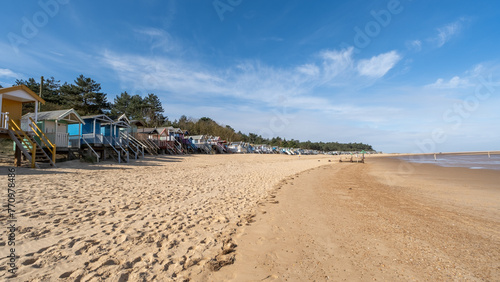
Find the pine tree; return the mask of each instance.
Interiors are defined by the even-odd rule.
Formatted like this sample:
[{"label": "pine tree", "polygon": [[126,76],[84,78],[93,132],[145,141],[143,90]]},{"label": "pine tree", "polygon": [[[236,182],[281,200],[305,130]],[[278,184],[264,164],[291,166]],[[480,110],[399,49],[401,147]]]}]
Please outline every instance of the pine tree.
[{"label": "pine tree", "polygon": [[70,85],[66,83],[60,88],[63,96],[66,100],[67,105],[75,110],[82,115],[88,115],[101,114],[109,109],[109,104],[105,93],[101,93],[101,85],[90,78],[80,75],[74,82],[75,84]]}]

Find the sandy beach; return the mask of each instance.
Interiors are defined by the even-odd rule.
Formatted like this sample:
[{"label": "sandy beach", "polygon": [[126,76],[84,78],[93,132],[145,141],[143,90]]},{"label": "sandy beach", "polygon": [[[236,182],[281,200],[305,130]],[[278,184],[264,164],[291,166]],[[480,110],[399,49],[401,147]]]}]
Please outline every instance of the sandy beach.
[{"label": "sandy beach", "polygon": [[[245,155],[153,156],[124,166],[113,163],[87,164],[76,161],[64,163],[58,169],[36,170],[22,168],[17,170],[18,227],[16,251],[19,256],[18,281],[172,281],[247,281],[408,280],[494,280],[500,277],[500,178],[498,171],[438,167],[426,164],[412,165],[415,169],[402,173],[399,168],[401,161],[388,158],[368,158],[366,164],[338,163],[338,157],[325,156]],[[3,228],[0,241],[2,278],[6,277],[6,232]],[[4,222],[6,214],[2,213],[0,219]]]},{"label": "sandy beach", "polygon": [[366,281],[370,280],[395,281],[432,281],[455,280],[494,281],[500,277],[500,177],[499,171],[441,167],[427,164],[410,164],[413,172],[401,173],[401,161],[389,158],[370,159],[366,164],[341,163],[313,169],[301,174],[282,186],[276,197],[279,205],[267,205],[259,211],[256,222],[246,229],[235,241],[238,245],[235,264],[202,278],[213,281]]},{"label": "sandy beach", "polygon": [[[111,162],[93,165],[76,161],[61,163],[57,169],[37,170],[22,168],[17,169],[17,215],[19,228],[16,239],[16,253],[20,256],[18,276],[19,281],[51,281],[59,279],[89,281],[147,281],[156,280],[161,281],[190,279],[195,273],[217,269],[234,260],[234,245],[231,240],[238,228],[251,221],[258,206],[273,201],[269,196],[283,179],[305,170],[327,164],[331,157],[321,156],[304,156],[300,158],[282,155],[194,155],[190,156],[167,156],[151,157],[121,165]],[[2,228],[0,247],[2,254],[0,261],[1,277],[7,277],[7,228]],[[0,222],[6,222],[7,214],[2,212]],[[3,168],[7,179],[7,167]]]}]

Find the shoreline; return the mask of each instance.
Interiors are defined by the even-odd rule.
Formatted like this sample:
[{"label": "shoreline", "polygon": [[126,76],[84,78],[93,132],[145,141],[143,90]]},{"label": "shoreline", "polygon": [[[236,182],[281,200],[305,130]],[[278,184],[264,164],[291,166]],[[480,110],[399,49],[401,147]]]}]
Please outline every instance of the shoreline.
[{"label": "shoreline", "polygon": [[276,197],[278,205],[265,205],[256,218],[256,222],[247,227],[236,239],[236,263],[203,277],[210,281],[299,280],[351,280],[360,281],[368,279],[385,280],[443,280],[470,279],[491,280],[500,275],[500,186],[500,176],[495,171],[440,167],[428,164],[417,166],[413,172],[398,173],[399,160],[384,157],[368,159],[367,164],[334,164],[304,172],[282,186]]}]

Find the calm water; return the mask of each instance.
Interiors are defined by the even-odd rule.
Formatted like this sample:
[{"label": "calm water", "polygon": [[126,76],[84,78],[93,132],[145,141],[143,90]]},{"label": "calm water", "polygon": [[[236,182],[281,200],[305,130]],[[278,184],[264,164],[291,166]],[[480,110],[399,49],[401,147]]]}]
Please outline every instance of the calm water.
[{"label": "calm water", "polygon": [[400,157],[404,160],[416,163],[430,163],[435,164],[446,167],[466,167],[472,169],[491,169],[500,170],[500,155],[491,155],[489,159],[487,155],[444,155],[436,154],[436,160],[434,160],[434,155],[420,155]]}]

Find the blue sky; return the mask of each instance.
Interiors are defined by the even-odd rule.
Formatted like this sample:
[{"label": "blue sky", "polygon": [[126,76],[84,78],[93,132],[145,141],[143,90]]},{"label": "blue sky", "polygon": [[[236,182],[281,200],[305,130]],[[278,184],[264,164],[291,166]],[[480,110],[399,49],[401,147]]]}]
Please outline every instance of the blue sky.
[{"label": "blue sky", "polygon": [[72,82],[78,75],[83,74],[99,82],[111,102],[121,92],[144,95],[154,93],[159,96],[169,119],[177,119],[183,114],[195,118],[206,116],[243,132],[313,141],[361,142],[373,145],[375,149],[386,152],[435,152],[485,150],[498,150],[500,142],[500,40],[498,29],[500,25],[500,1],[315,1],[251,1],[247,0],[173,1],[100,1],[42,0],[38,1],[3,1],[0,22],[0,84],[5,87],[13,84],[16,79],[54,77],[62,82]]}]

